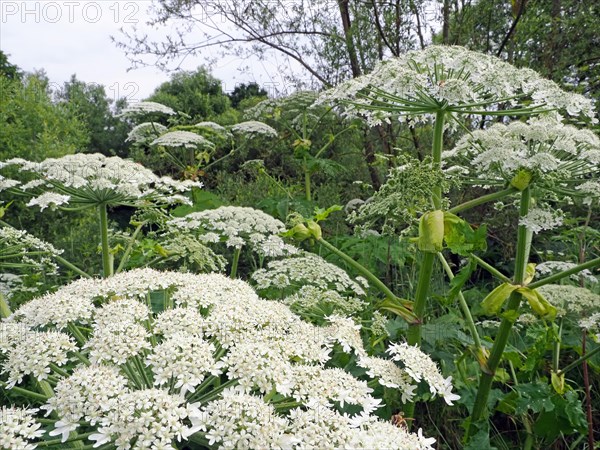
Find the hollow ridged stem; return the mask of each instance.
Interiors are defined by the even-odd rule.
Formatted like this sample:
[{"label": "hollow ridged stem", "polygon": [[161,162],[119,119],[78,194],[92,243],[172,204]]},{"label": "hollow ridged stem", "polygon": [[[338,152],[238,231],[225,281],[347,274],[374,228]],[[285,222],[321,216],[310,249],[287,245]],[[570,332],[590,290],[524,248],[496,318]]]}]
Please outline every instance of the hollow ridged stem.
[{"label": "hollow ridged stem", "polygon": [[376,288],[388,298],[398,303],[397,308],[403,312],[403,318],[410,323],[415,320],[415,314],[405,307],[400,305],[400,303],[407,303],[399,298],[378,278],[366,268],[333,245],[321,238],[317,241],[330,251],[339,257],[345,262],[356,270],[369,281],[370,285]]},{"label": "hollow ridged stem", "polygon": [[[502,320],[487,363],[487,371],[482,372],[471,417],[471,421],[469,429],[469,436],[473,436],[477,427],[473,425],[480,421],[486,416],[487,411],[487,402],[495,373],[499,365],[511,331],[515,318],[513,315],[505,315]],[[517,246],[517,251],[515,265],[515,273],[513,281],[514,284],[523,284],[526,276],[526,267],[528,260],[531,241],[531,232],[523,225],[519,225],[518,229]],[[531,192],[529,186],[521,192],[520,208],[519,217],[525,217],[529,210],[531,199]],[[522,295],[514,291],[509,298],[506,311],[517,311],[522,299]]]},{"label": "hollow ridged stem", "polygon": [[108,222],[107,205],[104,203],[100,203],[98,207],[100,221],[101,243],[102,252],[103,272],[103,277],[108,277],[113,274],[112,259],[110,253],[108,238]]},{"label": "hollow ridged stem", "polygon": [[234,251],[233,259],[232,264],[230,275],[230,278],[234,279],[235,277],[236,279],[237,272],[240,256],[241,251],[241,247],[237,247]]}]

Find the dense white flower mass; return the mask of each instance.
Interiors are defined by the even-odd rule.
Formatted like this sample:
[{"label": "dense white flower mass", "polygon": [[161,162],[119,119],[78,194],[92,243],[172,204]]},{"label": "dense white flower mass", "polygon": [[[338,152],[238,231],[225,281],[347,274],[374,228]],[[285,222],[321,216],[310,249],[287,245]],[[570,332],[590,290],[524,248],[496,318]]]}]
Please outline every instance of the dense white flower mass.
[{"label": "dense white flower mass", "polygon": [[35,409],[30,409],[7,406],[3,406],[0,410],[0,449],[5,449],[32,450],[36,448],[36,444],[29,442],[42,436],[45,432],[40,429],[41,425],[35,421],[34,414],[38,411]]},{"label": "dense white flower mass", "polygon": [[267,137],[277,137],[277,131],[270,126],[262,122],[256,121],[247,121],[236,124],[231,127],[231,131],[236,134],[244,135],[251,138],[260,136]]},{"label": "dense white flower mass", "polygon": [[432,112],[432,108],[446,104],[446,110],[467,113],[496,108],[498,103],[507,102],[513,107],[518,107],[521,100],[530,101],[529,107],[537,105],[565,110],[571,115],[583,115],[594,118],[594,110],[590,100],[580,95],[565,92],[554,82],[540,77],[535,71],[524,68],[517,68],[495,57],[456,46],[430,46],[423,50],[410,51],[398,57],[380,62],[370,74],[342,83],[321,96],[320,102],[343,102],[347,104],[346,114],[363,116],[374,126],[402,113],[419,121]]},{"label": "dense white flower mass", "polygon": [[[6,178],[0,175],[0,193],[4,190],[6,190],[19,185],[20,184],[21,184],[19,181]],[[1,164],[0,167],[2,167]]]},{"label": "dense white flower mass", "polygon": [[[384,406],[365,376],[359,377],[336,365],[335,353],[345,352],[358,356],[369,377],[378,378],[383,385],[401,390],[403,402],[414,399],[415,368],[433,364],[425,354],[416,355],[404,368],[391,361],[368,356],[361,339],[360,328],[351,318],[329,315],[327,326],[316,326],[301,319],[281,302],[260,299],[248,284],[216,274],[200,275],[140,269],[103,279],[81,279],[20,307],[9,319],[0,321],[0,350],[3,360],[2,375],[7,377],[8,388],[34,380],[49,380],[54,392],[42,407],[58,417],[49,433],[65,442],[74,432],[87,434],[96,447],[111,443],[119,449],[144,449],[177,448],[192,436],[217,448],[282,448],[301,449],[332,445],[350,448],[431,448],[432,439],[383,423],[374,414]],[[436,370],[436,375],[418,373],[436,393],[452,401],[451,386]],[[43,303],[51,314],[43,318]],[[377,436],[381,430],[387,430],[387,437]],[[164,300],[161,310],[155,299]]]},{"label": "dense white flower mass", "polygon": [[272,288],[284,290],[289,287],[297,289],[307,285],[316,287],[324,291],[332,290],[342,294],[350,294],[361,297],[365,295],[365,291],[359,283],[351,279],[345,271],[315,254],[306,253],[302,256],[269,262],[266,269],[260,269],[251,276],[259,290]]},{"label": "dense white flower mass", "polygon": [[579,317],[591,315],[593,313],[600,311],[600,295],[596,294],[588,289],[576,286],[567,285],[547,284],[536,289],[551,304],[557,308],[557,316],[563,316],[569,313]]},{"label": "dense white flower mass", "polygon": [[168,115],[174,115],[175,111],[169,107],[156,102],[146,101],[132,103],[122,110],[120,116],[138,116],[152,113],[156,113]]},{"label": "dense white flower mass", "polygon": [[192,132],[179,130],[177,131],[173,131],[163,134],[154,140],[150,145],[159,145],[167,147],[182,147],[190,149],[195,149],[199,148],[208,149],[214,149],[215,145],[211,141],[200,135]]},{"label": "dense white flower mass", "polygon": [[171,220],[168,224],[174,230],[190,232],[197,234],[199,240],[206,244],[223,242],[229,247],[240,248],[247,245],[258,254],[271,257],[296,254],[299,250],[291,245],[287,244],[277,235],[285,231],[285,226],[282,222],[259,210],[250,207],[222,206],[218,208],[191,213],[183,217]]},{"label": "dense white flower mass", "polygon": [[31,199],[28,205],[38,205],[42,210],[49,206],[54,207],[66,204],[79,207],[93,206],[100,204],[142,206],[152,203],[189,203],[188,199],[180,194],[194,187],[201,187],[202,183],[190,181],[176,181],[168,177],[160,177],[137,163],[117,157],[107,157],[101,154],[84,154],[80,153],[59,158],[50,158],[38,163],[16,158],[3,162],[5,166],[13,165],[18,166],[20,171],[36,175],[44,184],[35,186],[26,192],[38,196]]},{"label": "dense white flower mass", "polygon": [[460,139],[453,150],[444,152],[443,157],[448,164],[462,164],[473,177],[481,179],[483,185],[503,184],[511,180],[522,171],[528,172],[536,183],[549,188],[570,189],[572,195],[591,198],[600,196],[600,191],[594,189],[600,170],[600,139],[591,131],[563,124],[560,117],[550,115],[531,119],[526,122],[516,121],[507,125],[498,123],[485,130],[476,130]]}]

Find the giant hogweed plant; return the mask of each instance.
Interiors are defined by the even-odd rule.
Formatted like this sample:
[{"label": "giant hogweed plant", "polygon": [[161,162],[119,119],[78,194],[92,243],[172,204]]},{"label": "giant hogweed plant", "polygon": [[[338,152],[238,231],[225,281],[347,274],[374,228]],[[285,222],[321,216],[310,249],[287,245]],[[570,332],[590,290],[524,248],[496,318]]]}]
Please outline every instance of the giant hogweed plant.
[{"label": "giant hogweed plant", "polygon": [[[436,440],[381,419],[377,411],[384,407],[381,395],[388,389],[400,394],[403,402],[412,400],[419,385],[428,386],[431,396],[443,398],[449,405],[459,397],[452,393],[451,378],[444,378],[435,363],[417,348],[403,343],[389,345],[386,358],[369,355],[363,345],[358,326],[352,319],[332,314],[323,326],[315,326],[301,319],[282,303],[261,299],[247,283],[217,274],[191,274],[138,269],[101,279],[81,279],[21,306],[8,318],[0,322],[0,384],[7,399],[27,399],[28,407],[3,406],[0,415],[0,448],[88,448],[115,449],[210,448],[308,448],[431,449]],[[336,361],[346,361],[343,368]]]},{"label": "giant hogweed plant", "polygon": [[[539,316],[552,319],[556,310],[535,288],[599,264],[599,260],[590,261],[550,277],[531,283],[532,269],[528,264],[532,234],[542,229],[548,229],[560,223],[559,211],[549,209],[574,196],[583,197],[588,204],[598,197],[599,150],[598,139],[592,132],[565,125],[557,112],[564,112],[573,118],[596,122],[591,101],[582,96],[566,92],[553,82],[542,78],[532,70],[516,68],[496,58],[457,47],[432,46],[424,50],[408,52],[402,56],[382,62],[369,74],[342,84],[322,95],[320,102],[332,102],[342,107],[345,114],[363,118],[373,125],[398,120],[413,124],[432,122],[433,126],[433,142],[429,167],[437,172],[452,165],[452,173],[463,174],[465,182],[490,188],[493,192],[452,208],[443,194],[443,180],[431,187],[431,209],[423,212],[419,221],[418,249],[423,253],[413,305],[406,304],[416,318],[409,326],[407,338],[409,344],[418,345],[421,341],[421,329],[429,296],[430,280],[435,262],[438,258],[451,279],[455,277],[441,253],[445,244],[451,250],[472,258],[503,282],[482,303],[487,312],[503,318],[489,355],[482,345],[468,306],[460,294],[459,302],[476,347],[476,355],[481,367],[480,383],[471,417],[470,437],[476,433],[481,421],[487,417],[486,405],[493,380],[500,363],[512,327],[519,314],[519,306],[525,300]],[[472,254],[478,248],[481,236],[456,215],[475,206],[509,197],[516,196],[519,204],[519,220],[514,274],[511,279]],[[499,124],[471,133],[465,126],[465,119],[477,116],[490,117],[514,122]],[[467,134],[454,150],[443,155],[444,130],[462,128]],[[464,273],[454,282],[455,292],[466,281],[469,273]]]}]

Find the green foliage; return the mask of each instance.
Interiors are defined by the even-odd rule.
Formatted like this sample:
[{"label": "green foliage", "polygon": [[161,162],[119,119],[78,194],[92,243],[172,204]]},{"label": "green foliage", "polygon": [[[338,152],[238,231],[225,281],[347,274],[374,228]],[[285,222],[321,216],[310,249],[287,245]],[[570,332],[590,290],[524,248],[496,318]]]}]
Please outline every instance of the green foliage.
[{"label": "green foliage", "polygon": [[213,77],[203,66],[194,71],[182,71],[174,73],[170,80],[160,85],[147,100],[163,104],[170,107],[176,111],[185,113],[189,117],[186,123],[191,124],[205,120],[212,120],[220,122],[219,117],[228,117],[231,106],[229,99],[222,89],[221,81]]},{"label": "green foliage", "polygon": [[65,105],[52,103],[51,94],[48,88],[48,80],[41,74],[28,74],[23,81],[0,76],[0,122],[2,129],[0,136],[0,160],[17,157],[35,161],[40,161],[48,157],[56,157],[71,153],[86,147],[89,137],[83,124]]},{"label": "green foliage", "polygon": [[[64,83],[63,87],[57,94],[57,99],[64,104],[69,111],[82,122],[89,135],[90,140],[86,150],[91,153],[99,152],[108,155],[124,155],[127,151],[127,124],[114,116],[112,108],[113,100],[107,97],[104,86],[91,83],[86,83],[77,79],[74,74],[69,81]],[[122,105],[122,101],[118,104]]]}]

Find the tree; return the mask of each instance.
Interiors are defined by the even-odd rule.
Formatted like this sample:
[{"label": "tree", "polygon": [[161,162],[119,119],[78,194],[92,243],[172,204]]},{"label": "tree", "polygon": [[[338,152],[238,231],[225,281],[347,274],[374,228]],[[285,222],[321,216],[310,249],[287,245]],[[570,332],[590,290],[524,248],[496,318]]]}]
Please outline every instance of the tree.
[{"label": "tree", "polygon": [[62,101],[67,108],[84,123],[85,127],[89,133],[90,139],[87,149],[93,153],[98,152],[106,155],[117,154],[122,155],[126,152],[127,124],[115,117],[111,108],[113,101],[107,97],[104,86],[93,83],[86,83],[78,79],[73,74],[70,81],[64,83],[63,89],[57,93],[58,100]]},{"label": "tree", "polygon": [[0,75],[8,79],[13,80],[22,78],[22,72],[19,67],[13,64],[8,61],[8,55],[1,50],[0,51]]},{"label": "tree", "polygon": [[231,102],[231,106],[237,109],[242,101],[254,98],[258,98],[261,100],[265,100],[269,94],[263,89],[255,82],[252,82],[247,84],[245,83],[236,86],[235,88],[228,96]]},{"label": "tree", "polygon": [[65,104],[56,104],[52,102],[47,79],[43,73],[25,75],[23,81],[0,76],[0,122],[2,131],[0,135],[0,160],[16,157],[24,158],[29,160],[40,161],[48,157],[57,157],[74,152],[86,146],[89,138],[84,125],[78,118],[73,116]]},{"label": "tree", "polygon": [[600,85],[600,55],[597,50],[600,45],[600,4],[593,0],[521,0],[515,1],[482,0],[462,2],[462,7],[454,9],[449,39],[450,43],[467,46],[472,49],[497,55],[520,67],[528,67],[561,84],[566,84],[583,94],[596,96]]},{"label": "tree", "polygon": [[[169,24],[175,31],[162,42],[151,41],[148,36],[135,30],[124,32],[124,39],[116,42],[129,56],[134,66],[150,64],[166,67],[171,61],[192,55],[206,57],[208,48],[217,48],[224,54],[244,58],[255,57],[264,58],[273,53],[284,57],[280,72],[287,82],[323,85],[334,85],[343,80],[369,71],[378,60],[390,55],[397,55],[406,50],[425,43],[423,25],[426,6],[432,2],[424,0],[396,0],[392,1],[372,0],[339,0],[335,9],[330,2],[316,2],[309,0],[299,0],[292,2],[281,0],[204,1],[158,0],[148,25],[154,27]],[[303,68],[303,74],[299,74],[291,68]],[[149,63],[148,56],[155,58]]]},{"label": "tree", "polygon": [[170,80],[160,85],[147,100],[163,104],[170,107],[176,111],[185,113],[190,116],[189,123],[191,124],[204,120],[214,120],[219,116],[226,114],[231,109],[229,99],[223,91],[221,81],[213,77],[206,68],[201,67],[194,71],[181,71],[174,74]]}]

